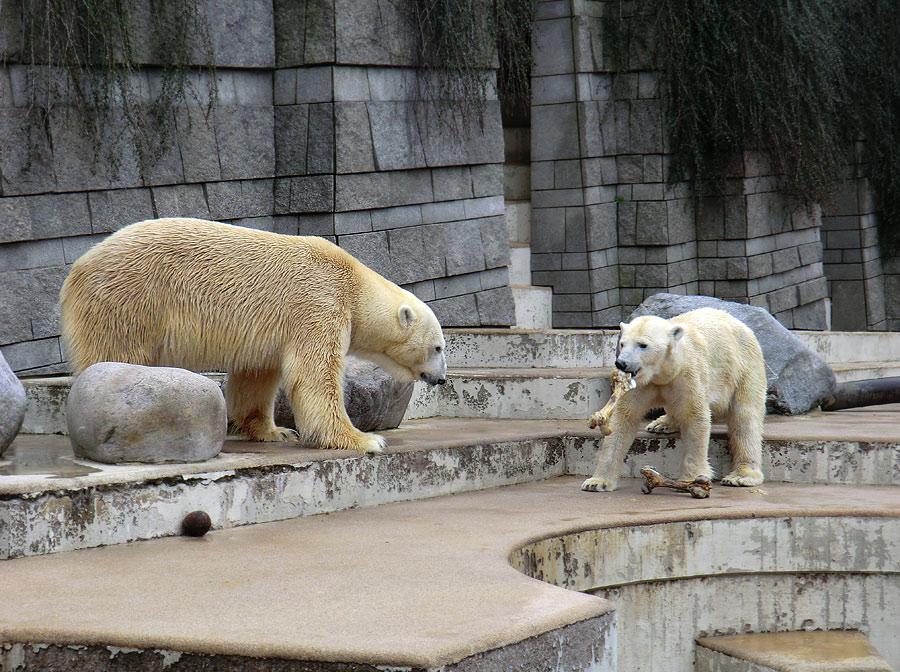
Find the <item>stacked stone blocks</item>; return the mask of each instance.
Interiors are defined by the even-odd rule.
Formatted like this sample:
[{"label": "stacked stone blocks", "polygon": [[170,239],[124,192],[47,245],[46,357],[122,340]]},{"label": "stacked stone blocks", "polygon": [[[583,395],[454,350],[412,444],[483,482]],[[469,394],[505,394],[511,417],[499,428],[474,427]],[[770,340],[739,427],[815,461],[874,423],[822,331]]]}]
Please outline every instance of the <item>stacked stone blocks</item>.
[{"label": "stacked stone blocks", "polygon": [[[63,372],[67,369],[59,339],[58,292],[70,264],[92,245],[127,223],[155,217],[184,216],[208,218],[282,233],[325,235],[383,274],[430,302],[446,326],[508,325],[515,319],[507,277],[508,252],[503,199],[503,141],[497,100],[488,100],[482,124],[442,114],[458,104],[423,99],[422,79],[416,69],[407,23],[392,20],[393,2],[357,3],[346,0],[239,4],[210,0],[208,10],[216,67],[216,105],[210,115],[203,106],[211,85],[200,72],[192,77],[189,101],[174,111],[174,143],[155,165],[141,166],[130,138],[114,133],[125,126],[113,111],[107,130],[117,165],[95,160],[92,142],[82,136],[72,107],[58,106],[47,119],[48,137],[28,130],[27,67],[19,64],[12,3],[4,4],[3,46],[6,63],[0,70],[0,133],[8,139],[0,156],[0,347],[12,367],[19,375]],[[133,75],[138,89],[148,93],[159,87],[159,72],[150,67]]]},{"label": "stacked stone blocks", "polygon": [[533,109],[533,265],[536,283],[554,287],[554,327],[613,327],[648,296],[663,291],[687,294],[701,293],[765,307],[790,328],[825,328],[827,289],[823,273],[819,213],[792,210],[776,190],[776,180],[761,153],[748,153],[738,158],[725,197],[695,201],[690,184],[671,180],[671,157],[658,75],[648,62],[654,36],[648,31],[642,46],[629,52],[625,69],[608,61],[603,51],[601,18],[610,3],[588,1],[570,3],[551,1],[538,3],[537,41]]},{"label": "stacked stone blocks", "polygon": [[828,281],[828,293],[832,302],[833,328],[850,330],[883,329],[897,329],[900,324],[900,302],[895,297],[900,296],[900,287],[896,274],[900,269],[897,261],[889,257],[883,259],[878,243],[876,205],[868,179],[864,175],[864,159],[865,143],[861,141],[855,144],[850,154],[844,181],[823,207],[822,221],[824,270]]}]

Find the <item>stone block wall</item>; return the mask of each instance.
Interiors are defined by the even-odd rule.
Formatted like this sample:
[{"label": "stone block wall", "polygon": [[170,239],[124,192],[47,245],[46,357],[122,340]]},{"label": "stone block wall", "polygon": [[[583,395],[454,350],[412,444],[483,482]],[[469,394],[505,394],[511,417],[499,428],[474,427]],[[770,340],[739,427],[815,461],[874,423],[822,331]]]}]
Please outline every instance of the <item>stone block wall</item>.
[{"label": "stone block wall", "polygon": [[[131,138],[116,136],[118,123],[114,114],[107,131],[119,160],[117,166],[95,161],[91,141],[84,138],[64,105],[49,114],[46,136],[27,131],[26,66],[19,65],[16,2],[2,3],[0,45],[7,60],[0,73],[0,258],[0,349],[19,376],[67,371],[59,338],[58,291],[71,263],[94,243],[128,223],[154,217],[183,216],[208,218],[283,233],[325,236],[431,304],[445,326],[509,325],[515,320],[507,270],[509,254],[503,212],[503,137],[497,100],[488,101],[482,121],[452,117],[457,102],[431,100],[415,66],[413,39],[397,2],[337,0],[225,2],[205,0],[216,62],[217,104],[208,119],[201,104],[210,85],[199,73],[192,81],[195,97],[174,111],[175,143],[156,165],[142,172]],[[144,92],[158,88],[159,71],[151,66],[133,75]],[[153,45],[138,42],[136,49],[153,64]]]},{"label": "stone block wall", "polygon": [[[822,219],[824,268],[832,307],[832,327],[839,330],[896,329],[900,311],[899,290],[895,274],[900,268],[894,260],[882,259],[878,242],[876,206],[868,180],[863,175],[863,161],[864,143],[859,141],[851,153],[845,180],[823,207]],[[884,266],[895,271],[886,274]],[[894,318],[892,327],[890,317]]]},{"label": "stone block wall", "polygon": [[805,329],[825,329],[828,314],[826,282],[823,273],[820,233],[821,217],[818,207],[809,211],[792,207],[781,193],[775,190],[776,181],[764,153],[746,152],[735,163],[734,169],[740,177],[731,180],[726,188],[732,195],[702,201],[697,221],[699,292],[703,294],[763,307],[788,328]]},{"label": "stone block wall", "polygon": [[825,329],[827,288],[823,272],[819,213],[792,212],[774,189],[774,179],[761,156],[749,153],[735,162],[731,196],[695,203],[688,183],[670,181],[671,152],[665,130],[665,112],[657,74],[650,67],[646,50],[630,54],[626,70],[615,68],[603,51],[601,19],[608,3],[597,0],[570,2],[547,0],[538,4],[532,118],[532,263],[534,284],[554,287],[554,327],[613,327],[654,292],[699,293],[765,307],[789,328]]}]

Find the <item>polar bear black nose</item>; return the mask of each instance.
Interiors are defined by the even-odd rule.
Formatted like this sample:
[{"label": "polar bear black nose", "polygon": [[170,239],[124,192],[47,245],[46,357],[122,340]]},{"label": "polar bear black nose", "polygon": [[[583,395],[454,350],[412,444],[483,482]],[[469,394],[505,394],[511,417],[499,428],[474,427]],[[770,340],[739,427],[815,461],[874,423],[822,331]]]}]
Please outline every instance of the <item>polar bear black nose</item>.
[{"label": "polar bear black nose", "polygon": [[420,374],[420,378],[424,381],[430,385],[442,385],[446,383],[446,378],[440,377],[442,378],[435,377],[424,372]]},{"label": "polar bear black nose", "polygon": [[615,359],[615,366],[620,370],[626,373],[635,374],[639,371],[641,367],[632,365],[620,358]]}]

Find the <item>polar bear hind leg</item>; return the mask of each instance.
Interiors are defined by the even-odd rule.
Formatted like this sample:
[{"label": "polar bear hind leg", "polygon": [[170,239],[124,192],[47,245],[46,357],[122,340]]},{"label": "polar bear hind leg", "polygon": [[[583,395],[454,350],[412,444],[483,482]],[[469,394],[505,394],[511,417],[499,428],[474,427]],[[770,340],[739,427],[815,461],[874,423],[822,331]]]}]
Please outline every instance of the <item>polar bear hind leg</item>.
[{"label": "polar bear hind leg", "polygon": [[646,431],[652,433],[668,434],[675,433],[679,431],[678,425],[671,416],[665,414],[650,422],[646,427]]},{"label": "polar bear hind leg", "polygon": [[297,433],[290,429],[276,426],[274,422],[274,407],[280,381],[280,372],[276,370],[262,370],[260,371],[234,371],[229,373],[226,386],[226,398],[229,416],[232,423],[232,428],[252,440],[259,441],[296,441]]},{"label": "polar bear hind leg", "polygon": [[721,479],[722,485],[741,486],[758,486],[764,482],[761,465],[762,432],[764,408],[764,401],[750,398],[751,394],[744,390],[738,389],[726,414],[729,447],[732,458],[732,471]]}]

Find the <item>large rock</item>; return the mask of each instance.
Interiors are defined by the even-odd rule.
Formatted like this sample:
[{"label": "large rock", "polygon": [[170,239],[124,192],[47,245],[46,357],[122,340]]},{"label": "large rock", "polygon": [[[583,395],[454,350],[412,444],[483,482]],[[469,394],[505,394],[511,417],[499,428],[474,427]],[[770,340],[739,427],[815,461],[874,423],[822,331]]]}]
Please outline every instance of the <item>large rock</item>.
[{"label": "large rock", "polygon": [[764,309],[705,296],[688,296],[660,293],[647,298],[632,314],[629,320],[642,315],[656,315],[667,319],[691,310],[706,307],[724,310],[750,327],[754,332],[759,342],[765,359],[768,386],[767,395],[767,410],[771,412],[792,415],[805,413],[817,407],[834,393],[836,383],[833,371],[828,365]]},{"label": "large rock", "polygon": [[[378,431],[398,427],[405,413],[413,391],[413,383],[403,383],[396,380],[381,368],[371,362],[348,355],[345,359],[344,402],[352,424],[361,431]],[[292,408],[284,392],[280,391],[276,401],[275,418],[276,425],[295,428]]]},{"label": "large rock", "polygon": [[69,435],[76,456],[106,463],[139,462],[157,463],[168,462],[199,462],[214,457],[220,452],[226,433],[226,409],[224,397],[218,385],[204,376],[179,368],[148,367],[112,362],[93,364],[74,379],[68,399],[66,412]]},{"label": "large rock", "polygon": [[2,354],[0,354],[0,456],[6,450],[17,434],[22,424],[26,409],[26,395],[24,387],[6,361]]}]

